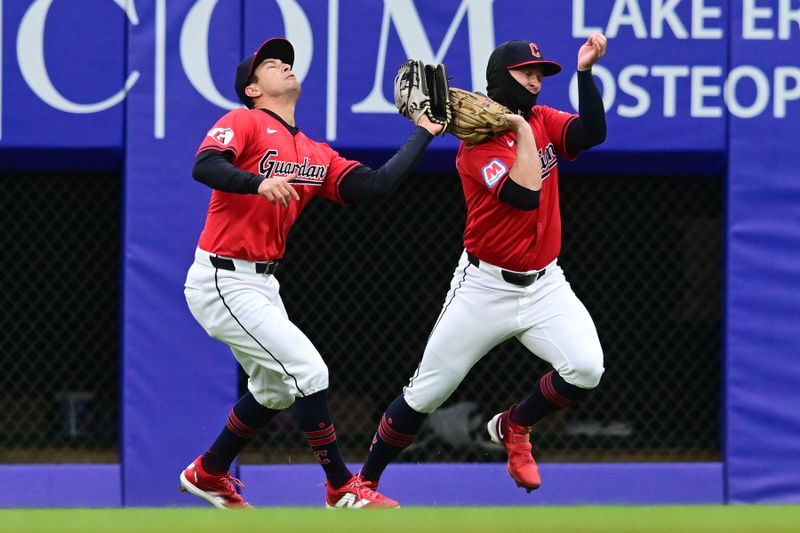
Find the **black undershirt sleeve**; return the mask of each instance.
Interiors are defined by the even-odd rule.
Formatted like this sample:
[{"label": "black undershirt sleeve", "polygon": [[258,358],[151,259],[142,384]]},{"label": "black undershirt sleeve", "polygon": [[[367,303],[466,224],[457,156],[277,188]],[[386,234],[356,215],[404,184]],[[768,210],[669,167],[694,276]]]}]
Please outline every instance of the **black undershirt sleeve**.
[{"label": "black undershirt sleeve", "polygon": [[606,127],[605,112],[602,97],[594,81],[591,70],[587,71],[581,71],[577,73],[579,101],[579,117],[571,122],[566,133],[566,148],[569,156],[574,157],[581,151],[600,144],[606,140]]},{"label": "black undershirt sleeve", "polygon": [[417,127],[403,147],[382,166],[377,171],[365,165],[359,165],[354,168],[343,177],[339,187],[340,194],[346,203],[353,203],[365,200],[382,198],[394,192],[404,178],[409,175],[433,138],[432,134],[422,127]]},{"label": "black undershirt sleeve", "polygon": [[501,201],[521,210],[528,211],[537,209],[539,205],[540,195],[540,191],[535,191],[522,186],[517,183],[509,176],[502,185],[498,197]]},{"label": "black undershirt sleeve", "polygon": [[232,151],[219,151],[212,148],[199,153],[195,158],[192,174],[194,179],[214,189],[226,192],[244,194],[257,194],[258,188],[265,177],[242,170],[232,164],[233,156]]}]

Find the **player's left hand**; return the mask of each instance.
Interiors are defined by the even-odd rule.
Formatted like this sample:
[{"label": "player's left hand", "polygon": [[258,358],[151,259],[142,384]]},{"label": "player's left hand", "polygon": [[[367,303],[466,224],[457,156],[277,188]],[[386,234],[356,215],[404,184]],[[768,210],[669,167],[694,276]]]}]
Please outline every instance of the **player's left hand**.
[{"label": "player's left hand", "polygon": [[578,55],[578,71],[584,71],[588,70],[605,54],[607,45],[607,39],[601,32],[593,32],[579,50]]},{"label": "player's left hand", "polygon": [[424,128],[430,132],[431,134],[435,136],[443,133],[444,129],[444,125],[436,123],[432,121],[428,118],[426,114],[421,114],[417,122],[417,125]]}]

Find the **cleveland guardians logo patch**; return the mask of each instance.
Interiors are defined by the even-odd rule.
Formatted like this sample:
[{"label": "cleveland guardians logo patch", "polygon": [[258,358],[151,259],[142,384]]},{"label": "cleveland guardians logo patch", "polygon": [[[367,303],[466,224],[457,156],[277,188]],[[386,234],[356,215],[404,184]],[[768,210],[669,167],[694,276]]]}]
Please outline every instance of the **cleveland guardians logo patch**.
[{"label": "cleveland guardians logo patch", "polygon": [[214,139],[219,143],[223,145],[228,145],[234,137],[234,133],[232,129],[228,128],[213,128],[206,135]]},{"label": "cleveland guardians logo patch", "polygon": [[481,171],[484,181],[489,188],[493,188],[508,170],[506,165],[498,159],[493,159],[486,165],[482,167]]}]

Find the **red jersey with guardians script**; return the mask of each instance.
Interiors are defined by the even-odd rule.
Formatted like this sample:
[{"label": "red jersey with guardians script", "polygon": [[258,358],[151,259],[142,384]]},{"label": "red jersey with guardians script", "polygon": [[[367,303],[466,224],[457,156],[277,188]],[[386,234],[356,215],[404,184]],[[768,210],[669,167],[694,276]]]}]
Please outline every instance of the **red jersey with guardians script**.
[{"label": "red jersey with guardians script", "polygon": [[568,126],[578,115],[561,112],[547,106],[534,106],[529,120],[539,153],[543,182],[538,210],[523,211],[499,200],[498,195],[516,159],[516,134],[511,132],[474,146],[462,142],[457,155],[456,165],[461,178],[468,211],[464,236],[465,249],[480,259],[508,270],[522,272],[542,269],[559,255],[561,244],[561,224],[559,203],[557,154],[566,156],[565,138]]},{"label": "red jersey with guardians script", "polygon": [[197,153],[210,149],[233,152],[233,165],[241,169],[270,178],[298,173],[292,184],[300,196],[286,207],[271,204],[265,197],[257,194],[238,194],[213,190],[205,225],[198,244],[201,249],[218,255],[255,261],[281,259],[284,254],[287,235],[292,225],[315,195],[343,204],[339,191],[340,180],[359,163],[342,157],[328,145],[311,140],[298,130],[295,134],[276,116],[261,109],[236,109],[223,116],[208,132]]}]

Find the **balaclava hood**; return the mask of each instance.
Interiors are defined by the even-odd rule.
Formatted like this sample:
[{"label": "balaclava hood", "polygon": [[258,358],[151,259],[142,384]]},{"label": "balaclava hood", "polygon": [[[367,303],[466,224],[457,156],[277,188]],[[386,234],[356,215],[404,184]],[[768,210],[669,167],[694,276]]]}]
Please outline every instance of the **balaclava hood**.
[{"label": "balaclava hood", "polygon": [[504,105],[516,113],[520,113],[527,118],[531,109],[536,103],[538,95],[532,93],[526,89],[514,79],[509,71],[511,69],[534,64],[543,66],[543,76],[551,76],[561,71],[561,66],[555,62],[544,60],[538,47],[535,43],[516,40],[501,44],[491,53],[487,66],[487,91],[490,98]]}]

